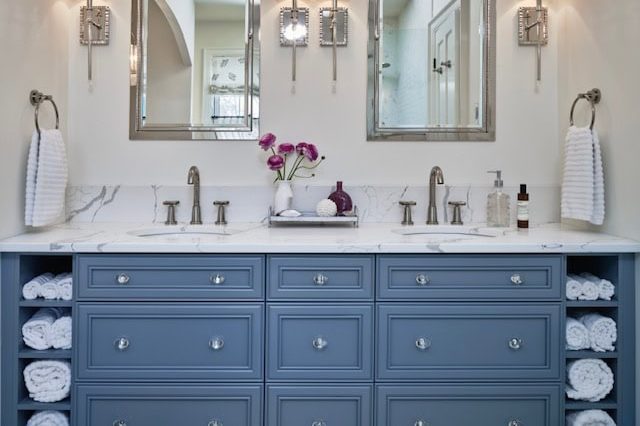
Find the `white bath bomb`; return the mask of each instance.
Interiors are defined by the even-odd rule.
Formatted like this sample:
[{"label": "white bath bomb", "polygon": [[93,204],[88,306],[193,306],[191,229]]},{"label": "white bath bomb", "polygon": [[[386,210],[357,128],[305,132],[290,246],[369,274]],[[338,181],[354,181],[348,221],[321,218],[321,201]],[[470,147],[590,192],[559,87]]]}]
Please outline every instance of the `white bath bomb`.
[{"label": "white bath bomb", "polygon": [[318,216],[323,217],[334,217],[337,213],[337,208],[336,203],[329,199],[324,199],[319,202],[316,207],[316,212]]}]

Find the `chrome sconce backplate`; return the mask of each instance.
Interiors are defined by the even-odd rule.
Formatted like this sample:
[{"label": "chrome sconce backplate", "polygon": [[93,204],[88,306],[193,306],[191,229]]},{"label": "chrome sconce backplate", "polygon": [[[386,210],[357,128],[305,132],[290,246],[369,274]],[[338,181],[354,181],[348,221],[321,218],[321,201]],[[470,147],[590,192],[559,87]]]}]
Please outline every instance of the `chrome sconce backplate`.
[{"label": "chrome sconce backplate", "polygon": [[[527,46],[547,45],[549,37],[548,34],[548,10],[545,6],[539,11],[537,7],[520,7],[518,13],[518,36],[519,44],[523,46]],[[538,31],[538,21],[540,21],[540,28]]]},{"label": "chrome sconce backplate", "polygon": [[304,35],[295,39],[296,46],[307,46],[309,39],[309,8],[297,8],[297,24],[294,20],[294,9],[290,7],[284,7],[280,9],[280,45],[284,47],[291,47],[294,43],[294,39],[286,36],[286,31],[288,27],[295,24],[304,26],[306,30]]},{"label": "chrome sconce backplate", "polygon": [[348,9],[345,7],[331,8],[333,7],[322,7],[319,12],[320,14],[320,45],[324,47],[330,47],[334,45],[333,34],[333,14],[335,9],[335,20],[336,26],[335,30],[336,45],[343,47],[348,45]]},{"label": "chrome sconce backplate", "polygon": [[110,40],[110,20],[111,14],[109,6],[93,6],[90,8],[83,6],[80,12],[80,43],[83,45],[88,45],[90,39],[92,45],[108,45]]}]

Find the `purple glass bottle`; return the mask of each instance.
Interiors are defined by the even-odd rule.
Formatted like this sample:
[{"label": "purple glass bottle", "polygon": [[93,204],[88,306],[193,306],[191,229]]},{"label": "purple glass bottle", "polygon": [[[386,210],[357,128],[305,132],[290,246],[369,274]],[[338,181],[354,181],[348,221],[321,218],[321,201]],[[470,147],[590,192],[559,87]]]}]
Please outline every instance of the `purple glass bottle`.
[{"label": "purple glass bottle", "polygon": [[350,213],[353,209],[352,200],[348,193],[343,190],[343,181],[338,181],[336,185],[336,190],[327,197],[336,204],[337,208],[337,213],[339,216],[343,216],[347,213]]}]

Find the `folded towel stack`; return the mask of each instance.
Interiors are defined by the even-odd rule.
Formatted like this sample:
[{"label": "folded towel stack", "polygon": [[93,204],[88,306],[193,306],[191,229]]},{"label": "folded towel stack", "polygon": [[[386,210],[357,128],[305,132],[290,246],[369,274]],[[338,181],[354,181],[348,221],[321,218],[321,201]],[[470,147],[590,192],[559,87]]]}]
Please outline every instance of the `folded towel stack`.
[{"label": "folded towel stack", "polygon": [[588,314],[580,318],[580,322],[582,322],[589,331],[590,346],[593,351],[599,352],[614,351],[615,349],[614,344],[617,340],[617,329],[616,322],[612,319],[596,313]]},{"label": "folded towel stack", "polygon": [[569,274],[566,278],[566,296],[568,300],[587,300],[591,301],[600,299],[605,300],[611,300],[615,292],[615,287],[610,281],[600,278],[588,273],[584,273],[579,275]]},{"label": "folded towel stack", "polygon": [[67,416],[63,413],[58,411],[48,410],[46,411],[41,411],[34,413],[32,417],[27,421],[27,426],[69,426],[69,420]]},{"label": "folded towel stack", "polygon": [[23,372],[24,376],[25,385],[29,393],[29,397],[38,402],[57,402],[63,400],[69,396],[71,381],[71,367],[68,361],[48,360],[42,360],[33,362],[27,365]]},{"label": "folded towel stack", "polygon": [[576,400],[580,400],[592,402],[597,402],[605,398],[613,389],[614,377],[612,370],[603,360],[597,359],[581,359],[567,364],[567,380],[566,393],[569,398]]},{"label": "folded towel stack", "polygon": [[567,317],[566,322],[566,349],[571,350],[583,350],[591,347],[591,342],[588,329],[583,323],[573,318]]},{"label": "folded towel stack", "polygon": [[33,300],[39,297],[42,297],[48,300],[63,300],[68,301],[72,300],[72,291],[73,279],[71,273],[64,273],[54,276],[53,274],[47,273],[34,278],[23,286],[22,291],[24,299],[29,300]]},{"label": "folded towel stack", "polygon": [[568,414],[566,417],[566,426],[616,426],[615,421],[605,411],[599,410],[586,410]]}]

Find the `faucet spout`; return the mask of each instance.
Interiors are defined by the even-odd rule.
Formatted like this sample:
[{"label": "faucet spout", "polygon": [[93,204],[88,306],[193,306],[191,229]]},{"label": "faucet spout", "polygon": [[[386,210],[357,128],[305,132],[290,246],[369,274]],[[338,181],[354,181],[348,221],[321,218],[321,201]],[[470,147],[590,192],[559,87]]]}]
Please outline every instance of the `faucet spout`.
[{"label": "faucet spout", "polygon": [[201,213],[200,200],[200,177],[199,170],[196,166],[192,166],[189,170],[188,175],[188,184],[194,187],[193,199],[192,216],[190,224],[195,225],[202,225]]},{"label": "faucet spout", "polygon": [[438,225],[437,209],[435,201],[436,197],[436,185],[440,185],[444,184],[444,177],[442,169],[438,166],[434,166],[431,170],[429,180],[429,202],[427,214],[427,225]]}]

